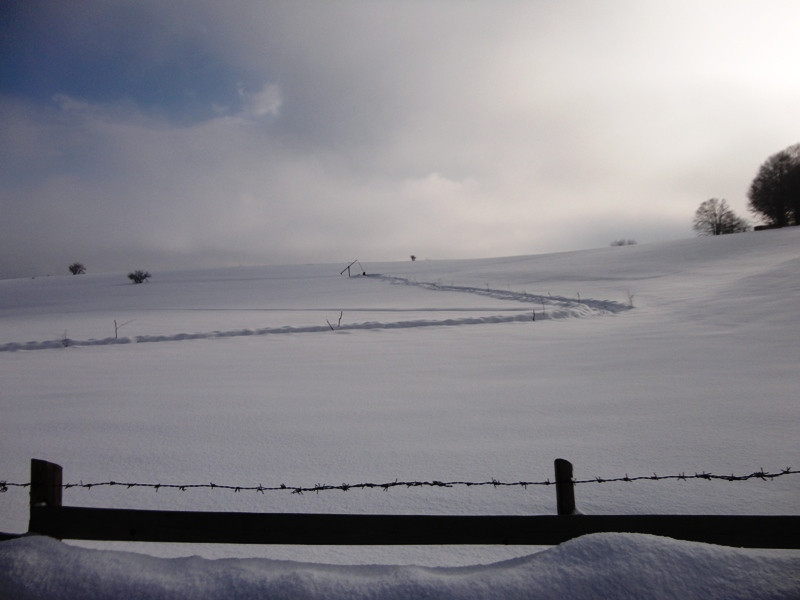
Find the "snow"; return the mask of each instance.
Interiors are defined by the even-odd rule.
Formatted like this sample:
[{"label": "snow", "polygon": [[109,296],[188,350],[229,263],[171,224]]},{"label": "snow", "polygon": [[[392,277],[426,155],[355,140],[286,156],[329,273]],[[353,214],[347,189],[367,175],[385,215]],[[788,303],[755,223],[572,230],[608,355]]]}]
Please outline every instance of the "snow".
[{"label": "snow", "polygon": [[239,599],[260,598],[393,599],[422,598],[452,599],[570,598],[695,598],[737,600],[796,598],[800,587],[800,557],[784,556],[774,551],[733,549],[642,535],[608,533],[585,536],[537,554],[488,565],[443,568],[376,565],[340,566],[259,559],[154,558],[138,554],[73,548],[49,538],[31,537],[0,544],[0,588],[17,600],[49,598],[53,600],[123,598],[153,599],[170,598]]},{"label": "snow", "polygon": [[[155,274],[147,284],[133,285],[121,274],[0,280],[0,481],[26,482],[31,457],[62,464],[66,482],[117,481],[305,486],[402,480],[535,481],[551,478],[554,457],[570,459],[578,479],[705,472],[730,475],[797,467],[800,383],[797,308],[800,289],[800,229],[789,229],[558,254],[476,260],[372,263],[359,256],[368,276],[339,276],[343,264],[280,266]],[[667,597],[786,598],[800,595],[798,552],[732,549],[645,536],[601,533],[554,547],[305,547],[57,542],[32,536],[0,543],[0,587],[10,597],[91,597],[137,596],[412,597]],[[98,488],[65,490],[64,504],[178,510],[467,514],[554,514],[554,489],[538,488],[401,488],[310,494]],[[800,477],[788,476],[769,481],[654,481],[578,485],[575,492],[581,512],[598,514],[798,514]],[[27,490],[13,487],[0,496],[0,532],[27,529]]]}]

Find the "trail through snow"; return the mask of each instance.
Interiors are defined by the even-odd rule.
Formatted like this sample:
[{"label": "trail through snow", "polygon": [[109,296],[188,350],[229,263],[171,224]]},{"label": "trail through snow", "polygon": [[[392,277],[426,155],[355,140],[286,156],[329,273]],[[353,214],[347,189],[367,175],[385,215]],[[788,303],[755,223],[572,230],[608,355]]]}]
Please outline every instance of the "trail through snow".
[{"label": "trail through snow", "polygon": [[421,319],[405,321],[385,322],[373,321],[357,323],[342,323],[322,325],[270,327],[265,328],[155,335],[141,335],[133,337],[113,337],[83,340],[70,338],[65,336],[60,339],[22,342],[8,342],[0,345],[0,352],[7,352],[55,349],[73,346],[103,346],[139,343],[172,342],[206,339],[285,334],[312,333],[375,329],[394,329],[424,327],[446,327],[535,321],[570,318],[581,318],[625,311],[632,307],[614,301],[589,299],[573,299],[557,296],[546,296],[497,289],[418,282],[402,277],[379,275],[369,275],[365,277],[397,285],[415,286],[430,291],[465,293],[495,299],[535,305],[532,309],[524,308],[508,310],[518,310],[520,314],[440,319]]}]

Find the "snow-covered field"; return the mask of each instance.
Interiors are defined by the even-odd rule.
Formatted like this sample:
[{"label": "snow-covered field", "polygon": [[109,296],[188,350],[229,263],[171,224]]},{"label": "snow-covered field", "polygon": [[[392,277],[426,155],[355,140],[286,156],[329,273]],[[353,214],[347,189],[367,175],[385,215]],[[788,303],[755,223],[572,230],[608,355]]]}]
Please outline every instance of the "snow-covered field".
[{"label": "snow-covered field", "polygon": [[[552,478],[552,460],[560,456],[574,462],[576,478],[771,471],[800,465],[800,379],[796,373],[800,358],[800,228],[548,255],[477,260],[372,263],[359,256],[367,276],[340,276],[343,264],[280,266],[155,274],[148,284],[132,285],[123,274],[68,276],[0,281],[0,481],[26,482],[31,457],[63,465],[65,482],[125,481],[153,483],[289,486],[395,481],[537,481]],[[0,544],[0,585],[12,589],[40,564],[47,589],[78,584],[56,566],[70,560],[83,578],[109,572],[96,597],[118,596],[127,584],[162,592],[180,584],[175,597],[224,597],[222,581],[274,597],[445,597],[582,596],[631,597],[656,584],[669,597],[714,597],[700,573],[728,583],[716,597],[800,596],[800,559],[797,552],[736,550],[649,537],[609,534],[578,539],[553,549],[508,547],[383,548],[136,545],[19,540]],[[310,493],[106,488],[65,490],[64,504],[159,509],[312,512],[483,514],[555,514],[554,488],[401,488]],[[766,481],[651,481],[577,485],[577,501],[582,513],[797,514],[800,509],[800,475]],[[27,526],[27,489],[12,487],[0,497],[0,531],[22,532]],[[86,548],[143,552],[158,556],[256,557],[261,560],[154,559]],[[583,577],[581,585],[565,583],[564,564]],[[23,586],[34,597],[75,597]],[[323,567],[319,564],[384,564],[380,567]],[[750,569],[749,584],[735,574]]]}]

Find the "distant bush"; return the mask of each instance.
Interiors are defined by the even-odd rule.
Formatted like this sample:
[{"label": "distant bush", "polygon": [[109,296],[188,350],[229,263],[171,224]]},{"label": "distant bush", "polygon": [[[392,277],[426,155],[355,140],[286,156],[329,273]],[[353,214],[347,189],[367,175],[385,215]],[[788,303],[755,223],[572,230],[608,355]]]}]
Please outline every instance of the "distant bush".
[{"label": "distant bush", "polygon": [[628,239],[620,239],[614,241],[609,244],[613,247],[614,246],[620,246],[635,245],[637,244],[636,240]]},{"label": "distant bush", "polygon": [[85,266],[81,263],[75,262],[68,267],[70,272],[74,275],[85,274],[86,270]]},{"label": "distant bush", "polygon": [[151,276],[150,272],[140,270],[136,270],[128,274],[128,278],[135,284],[145,283]]}]

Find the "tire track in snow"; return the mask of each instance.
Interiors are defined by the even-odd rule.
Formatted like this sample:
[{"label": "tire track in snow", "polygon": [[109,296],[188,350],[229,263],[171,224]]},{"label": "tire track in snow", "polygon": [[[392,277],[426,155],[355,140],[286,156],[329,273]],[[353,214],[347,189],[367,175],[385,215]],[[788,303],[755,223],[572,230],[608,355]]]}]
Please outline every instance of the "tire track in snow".
[{"label": "tire track in snow", "polygon": [[[374,278],[396,285],[411,285],[435,291],[448,291],[474,294],[497,299],[536,304],[532,310],[519,308],[519,314],[441,319],[421,319],[405,321],[385,322],[372,321],[359,323],[344,323],[332,329],[337,332],[342,331],[394,329],[425,327],[445,327],[534,321],[595,316],[622,312],[631,308],[621,303],[588,299],[578,300],[554,296],[545,296],[494,289],[425,283],[420,283],[403,278],[380,275],[369,275]],[[0,352],[8,352],[80,347],[123,345],[134,343],[152,343],[269,335],[328,332],[333,328],[328,325],[288,326],[267,328],[157,335],[143,335],[131,337],[77,340],[67,338],[41,341],[13,342],[0,345]],[[543,306],[542,312],[535,312],[538,306]]]}]

